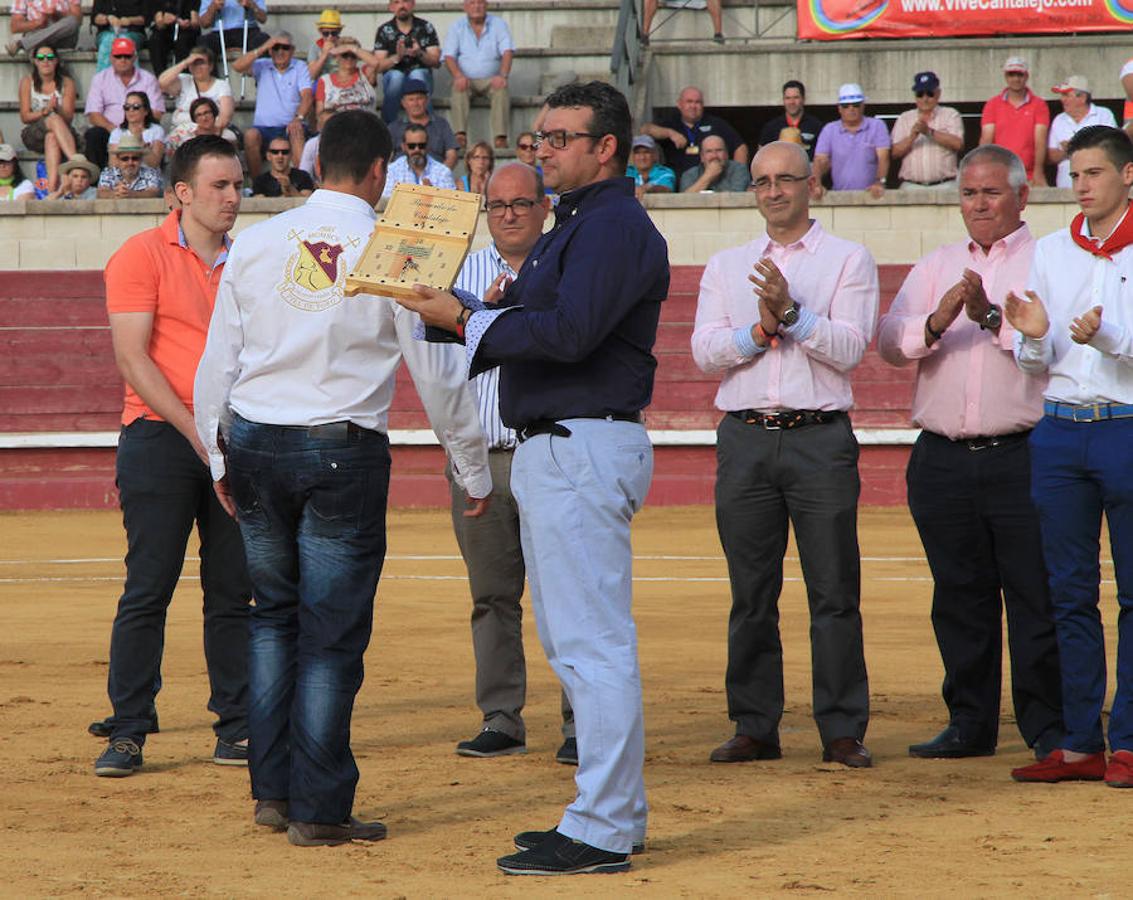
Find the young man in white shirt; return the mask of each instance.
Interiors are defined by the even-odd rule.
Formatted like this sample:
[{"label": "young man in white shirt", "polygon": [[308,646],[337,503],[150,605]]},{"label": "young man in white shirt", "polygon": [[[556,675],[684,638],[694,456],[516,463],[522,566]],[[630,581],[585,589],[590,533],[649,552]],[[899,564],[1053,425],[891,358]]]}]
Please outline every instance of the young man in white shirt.
[{"label": "young man in white shirt", "polygon": [[197,429],[208,454],[217,493],[231,515],[238,514],[256,600],[249,632],[249,763],[257,824],[288,830],[288,840],[303,847],[385,838],[385,825],[351,817],[358,772],[349,744],[351,713],[363,676],[362,657],[370,639],[374,597],[386,547],[385,517],[390,469],[388,418],[397,368],[404,355],[433,427],[453,462],[455,476],[473,500],[471,515],[483,513],[491,487],[485,442],[461,361],[446,365],[411,336],[418,318],[385,297],[344,297],[345,275],[355,267],[373,229],[391,148],[388,129],[374,113],[352,109],[330,119],[321,136],[319,162],[324,186],[298,207],[244,231],[232,247],[195,385]]},{"label": "young man in white shirt", "polygon": [[[1071,181],[1081,210],[1068,227],[1038,241],[1025,300],[1011,292],[1005,302],[1007,318],[1019,333],[1015,346],[1016,361],[1024,371],[1049,374],[1043,416],[1031,435],[1032,489],[1039,515],[1061,656],[1063,708],[1066,736],[1060,747],[1038,762],[1012,771],[1015,780],[1027,782],[1103,780],[1112,787],[1133,787],[1133,312],[1127,286],[1133,279],[1133,223],[1128,192],[1133,184],[1133,141],[1120,129],[1095,125],[1078,131],[1068,144]],[[1112,756],[1106,761],[1102,714],[1106,693],[1106,657],[1099,603],[1100,530],[1103,511],[1108,523],[1119,605],[1116,689],[1107,731]]]}]

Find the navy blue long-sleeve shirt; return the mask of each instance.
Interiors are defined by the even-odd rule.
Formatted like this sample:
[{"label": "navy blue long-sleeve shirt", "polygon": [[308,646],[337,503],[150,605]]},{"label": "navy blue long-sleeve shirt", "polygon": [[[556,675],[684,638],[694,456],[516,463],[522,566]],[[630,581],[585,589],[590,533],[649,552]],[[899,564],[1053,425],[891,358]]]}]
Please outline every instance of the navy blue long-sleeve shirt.
[{"label": "navy blue long-sleeve shirt", "polygon": [[564,194],[555,210],[555,226],[538,240],[500,303],[501,309],[475,343],[470,328],[471,376],[500,365],[500,416],[509,427],[520,428],[535,421],[635,413],[650,404],[656,363],[653,351],[662,303],[668,294],[669,268],[666,243],[634,195],[633,181],[617,176]]}]

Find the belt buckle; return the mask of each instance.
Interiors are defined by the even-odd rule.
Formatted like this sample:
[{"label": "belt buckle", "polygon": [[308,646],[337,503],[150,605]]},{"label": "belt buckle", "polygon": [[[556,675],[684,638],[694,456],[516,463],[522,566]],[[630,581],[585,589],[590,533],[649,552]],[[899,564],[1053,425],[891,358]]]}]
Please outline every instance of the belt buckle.
[{"label": "belt buckle", "polygon": [[1076,423],[1090,423],[1096,421],[1098,417],[1097,404],[1092,407],[1071,407],[1071,420]]},{"label": "belt buckle", "polygon": [[783,426],[779,418],[775,413],[770,415],[765,415],[762,422],[759,423],[765,430],[772,431],[782,430]]}]

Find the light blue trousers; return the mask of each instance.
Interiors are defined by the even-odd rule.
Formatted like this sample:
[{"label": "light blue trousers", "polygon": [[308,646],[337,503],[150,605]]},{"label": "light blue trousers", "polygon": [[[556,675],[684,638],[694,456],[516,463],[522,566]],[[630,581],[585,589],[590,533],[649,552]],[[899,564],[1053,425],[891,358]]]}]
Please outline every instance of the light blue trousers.
[{"label": "light blue trousers", "polygon": [[573,434],[568,438],[541,434],[522,443],[514,455],[511,484],[520,512],[522,545],[538,632],[549,661],[574,708],[579,754],[575,799],[567,808],[557,829],[564,835],[611,852],[630,852],[632,844],[645,839],[647,811],[643,778],[644,727],[635,624],[632,615],[632,553],[629,522],[643,503],[652,478],[653,453],[643,425],[599,419],[562,419]]}]

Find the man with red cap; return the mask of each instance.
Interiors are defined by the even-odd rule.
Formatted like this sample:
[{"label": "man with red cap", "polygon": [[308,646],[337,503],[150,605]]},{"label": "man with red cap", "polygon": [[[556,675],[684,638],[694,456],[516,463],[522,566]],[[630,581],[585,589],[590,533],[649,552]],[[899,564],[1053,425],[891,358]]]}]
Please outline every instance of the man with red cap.
[{"label": "man with red cap", "polygon": [[165,111],[164,98],[155,75],[137,66],[137,49],[131,38],[119,37],[111,43],[111,66],[95,74],[91,80],[84,111],[90,126],[85,133],[86,156],[102,169],[108,165],[107,146],[110,134],[124,119],[123,104],[129,92],[145,92],[149,98],[154,115],[159,118]]}]

